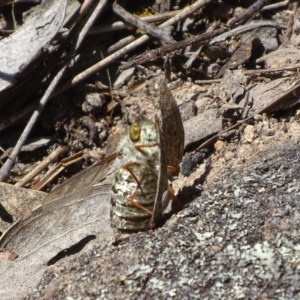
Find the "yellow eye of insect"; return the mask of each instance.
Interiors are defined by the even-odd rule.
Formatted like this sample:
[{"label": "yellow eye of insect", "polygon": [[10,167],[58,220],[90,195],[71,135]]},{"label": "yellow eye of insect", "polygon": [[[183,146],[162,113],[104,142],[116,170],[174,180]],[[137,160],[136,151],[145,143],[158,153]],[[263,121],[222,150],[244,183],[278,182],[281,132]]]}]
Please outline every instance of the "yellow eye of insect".
[{"label": "yellow eye of insect", "polygon": [[130,132],[129,135],[132,142],[135,142],[139,140],[140,136],[141,128],[139,124],[140,123],[133,123],[130,128]]}]

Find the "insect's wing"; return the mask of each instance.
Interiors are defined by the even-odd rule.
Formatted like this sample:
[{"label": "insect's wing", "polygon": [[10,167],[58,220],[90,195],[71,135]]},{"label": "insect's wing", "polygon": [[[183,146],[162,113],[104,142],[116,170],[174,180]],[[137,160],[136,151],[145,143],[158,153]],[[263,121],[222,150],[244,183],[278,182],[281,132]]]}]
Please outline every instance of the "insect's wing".
[{"label": "insect's wing", "polygon": [[167,155],[167,165],[170,166],[177,167],[181,163],[184,152],[184,128],[179,109],[175,100],[167,86],[165,80],[161,79],[159,84],[160,88],[160,95],[159,102],[162,118],[162,139],[165,145],[165,152]]},{"label": "insect's wing", "polygon": [[156,121],[157,133],[158,143],[160,144],[159,161],[159,167],[157,183],[157,187],[155,200],[153,209],[153,213],[151,223],[155,224],[157,225],[160,221],[162,217],[163,211],[163,202],[162,204],[163,194],[167,191],[168,187],[167,166],[167,156],[165,152],[165,148],[164,141],[162,137],[162,133],[159,127],[159,122],[158,120]]},{"label": "insect's wing", "polygon": [[153,210],[152,223],[158,224],[162,217],[162,213],[166,206],[169,199],[168,188],[168,179],[167,166],[172,166],[177,168],[181,162],[184,152],[184,129],[179,109],[175,100],[168,88],[164,79],[160,79],[160,93],[159,104],[161,112],[162,132],[158,128],[157,130],[160,134],[158,135],[160,147],[158,180],[157,185],[156,197]]},{"label": "insect's wing", "polygon": [[93,165],[85,170],[77,174],[63,183],[45,197],[42,204],[43,211],[49,211],[55,208],[75,201],[79,199],[86,193],[90,190],[93,185],[101,180],[108,172],[112,163],[119,154],[118,153],[114,153],[102,161],[95,165]]}]

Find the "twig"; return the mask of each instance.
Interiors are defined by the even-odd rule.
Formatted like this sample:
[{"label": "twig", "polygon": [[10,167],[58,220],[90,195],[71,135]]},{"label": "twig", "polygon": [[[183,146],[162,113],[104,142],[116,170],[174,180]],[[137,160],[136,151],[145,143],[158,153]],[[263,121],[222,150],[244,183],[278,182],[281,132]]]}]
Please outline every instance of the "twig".
[{"label": "twig", "polygon": [[285,45],[290,43],[290,40],[293,34],[295,20],[297,13],[296,13],[298,9],[299,5],[298,1],[292,4],[293,8],[291,15],[290,13],[290,16],[286,31],[285,32],[283,35],[282,39],[282,43],[285,44]]},{"label": "twig", "polygon": [[249,20],[252,16],[263,8],[270,0],[258,0],[246,9],[242,11],[239,15],[235,16],[230,20],[227,22],[227,26],[232,27],[238,23],[244,23]]},{"label": "twig", "polygon": [[[103,9],[106,3],[106,0],[100,0],[91,14],[88,20],[82,29],[78,37],[77,42],[69,51],[66,58],[66,64],[62,68],[57,74],[52,81],[41,99],[37,109],[33,113],[23,132],[18,141],[11,155],[11,159],[6,160],[0,171],[0,182],[4,181],[8,176],[11,169],[16,159],[21,148],[25,142],[38,118],[43,110],[46,104],[54,90],[63,76],[66,69],[73,56],[81,44],[87,32],[92,25],[98,15]],[[88,2],[93,2],[92,0]]]},{"label": "twig", "polygon": [[207,32],[179,42],[174,43],[170,45],[164,46],[160,48],[149,51],[137,58],[133,60],[126,63],[119,68],[121,71],[130,68],[144,63],[148,61],[153,60],[159,57],[161,57],[173,51],[177,50],[182,49],[190,45],[196,44],[212,38],[221,34],[225,32],[225,29],[219,29],[211,32]]},{"label": "twig", "polygon": [[110,46],[107,50],[107,54],[110,54],[115,52],[124,47],[135,40],[135,37],[132,35],[130,35],[120,40],[114,44]]},{"label": "twig", "polygon": [[59,147],[49,154],[47,158],[46,158],[40,163],[32,170],[27,174],[18,182],[14,185],[17,187],[22,187],[30,181],[38,174],[43,170],[49,166],[49,164],[56,160],[56,159],[66,151],[66,150],[67,149],[60,146]]},{"label": "twig", "polygon": [[142,31],[146,33],[147,35],[162,41],[163,42],[167,44],[173,43],[174,41],[173,37],[167,31],[162,28],[153,26],[152,25],[147,23],[136,17],[128,12],[116,2],[114,2],[113,7],[114,12],[120,16],[126,22],[138,28]]},{"label": "twig", "polygon": [[1,0],[0,3],[0,7],[5,6],[6,6],[15,2],[15,0]]},{"label": "twig", "polygon": [[[120,40],[114,44],[109,47],[106,52],[108,53],[106,54],[110,54],[124,47],[135,40],[135,36],[131,35]],[[177,10],[179,11],[174,11],[165,13],[160,15],[148,16],[140,19],[144,21],[145,22],[152,22],[163,21],[168,19],[171,17],[172,17],[181,12],[181,10]],[[124,23],[122,22],[116,22],[123,24],[124,27],[122,28],[126,28]],[[114,22],[113,26],[115,24]]]},{"label": "twig", "polygon": [[83,151],[79,151],[81,152],[76,153],[71,156],[64,159],[51,170],[36,184],[31,188],[34,190],[41,190],[50,182],[63,171],[66,167],[79,161],[86,157],[86,156]]},{"label": "twig", "polygon": [[[143,44],[150,39],[146,34],[132,43],[126,46],[115,53],[107,57],[101,61],[92,66],[76,76],[70,81],[65,84],[56,91],[53,96],[55,96],[65,91],[79,83],[108,65],[108,64],[112,63]],[[192,4],[191,6],[187,7],[183,10],[177,15],[160,25],[159,27],[164,27],[172,25],[178,22],[182,19],[185,18],[196,11],[198,9],[208,4],[213,3],[213,0],[199,0]]]},{"label": "twig", "polygon": [[282,28],[281,25],[272,21],[261,21],[257,22],[251,22],[244,25],[242,25],[228,31],[221,35],[216,37],[209,42],[209,46],[215,45],[223,42],[235,36],[239,36],[242,35],[247,32],[251,31],[255,31],[259,28],[268,27],[273,27],[277,29]]},{"label": "twig", "polygon": [[[110,25],[104,26],[93,26],[89,32],[88,31],[88,35],[92,35],[97,34],[109,32],[123,30],[123,29],[127,29],[127,27],[121,20]],[[139,18],[144,22],[151,23],[159,23],[165,21],[178,14],[183,10],[176,10],[174,11],[167,12],[160,14],[143,17]]]},{"label": "twig", "polygon": [[12,8],[11,12],[13,21],[14,29],[15,31],[17,29],[17,25],[15,15],[15,3],[12,3],[12,5],[11,10]]},{"label": "twig", "polygon": [[[300,64],[295,64],[295,65],[279,67],[279,68],[260,69],[252,70],[244,70],[243,73],[245,75],[255,75],[268,73],[277,72],[283,72],[287,70],[291,70],[295,69],[300,68]],[[195,84],[207,84],[220,83],[222,79],[209,79],[205,80],[195,80]]]},{"label": "twig", "polygon": [[243,72],[245,75],[260,74],[274,72],[282,72],[287,70],[291,70],[295,69],[300,68],[300,64],[295,64],[295,65],[279,67],[279,68],[260,69],[254,70],[246,70]]},{"label": "twig", "polygon": [[268,5],[264,7],[259,11],[263,12],[273,10],[285,7],[291,2],[289,0],[285,0],[285,1],[280,2]]},{"label": "twig", "polygon": [[193,53],[186,63],[185,62],[184,68],[186,69],[190,69],[193,63],[196,59],[202,50],[203,49],[203,45],[202,45],[194,52]]}]

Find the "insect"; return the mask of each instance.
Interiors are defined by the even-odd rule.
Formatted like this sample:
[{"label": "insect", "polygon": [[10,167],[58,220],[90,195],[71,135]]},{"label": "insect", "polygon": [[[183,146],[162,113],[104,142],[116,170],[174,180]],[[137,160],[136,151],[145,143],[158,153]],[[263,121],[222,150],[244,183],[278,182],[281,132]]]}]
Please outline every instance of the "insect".
[{"label": "insect", "polygon": [[123,154],[116,159],[121,167],[117,169],[116,176],[112,186],[111,195],[111,201],[112,205],[111,214],[111,225],[119,231],[138,231],[147,229],[160,220],[163,207],[162,199],[163,195],[168,189],[167,168],[163,161],[161,142],[161,132],[158,119],[154,122],[147,120],[141,120],[135,123],[130,127],[129,134],[123,137],[120,142],[117,149]]},{"label": "insect", "polygon": [[182,159],[183,153],[184,131],[179,110],[175,101],[163,80],[160,80],[160,95],[159,104],[161,112],[161,127],[158,117],[153,121],[142,119],[132,124],[127,135],[122,137],[117,147],[116,152],[101,162],[81,172],[65,182],[45,198],[42,205],[44,210],[50,210],[54,208],[77,200],[95,184],[104,177],[113,164],[117,169],[111,191],[111,226],[121,232],[133,232],[145,230],[156,225],[161,219],[163,211],[168,202],[168,166],[172,166],[178,173],[178,166]]}]

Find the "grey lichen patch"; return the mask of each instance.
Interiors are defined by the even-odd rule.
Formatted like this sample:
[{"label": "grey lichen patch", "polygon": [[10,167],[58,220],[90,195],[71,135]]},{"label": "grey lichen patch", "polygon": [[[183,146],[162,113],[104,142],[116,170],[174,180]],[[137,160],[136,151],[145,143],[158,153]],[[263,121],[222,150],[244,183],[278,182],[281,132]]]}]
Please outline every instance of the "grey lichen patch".
[{"label": "grey lichen patch", "polygon": [[272,141],[272,147],[267,143],[265,150],[248,155],[248,159],[242,165],[230,160],[231,165],[211,178],[201,197],[191,202],[189,206],[172,218],[164,227],[152,232],[134,234],[128,239],[114,246],[103,243],[77,257],[60,262],[46,273],[37,289],[26,299],[39,299],[46,294],[48,299],[202,299],[299,299],[300,287],[300,237],[300,204],[299,200],[300,184],[300,167],[297,154],[299,145],[297,141],[280,142]]}]

